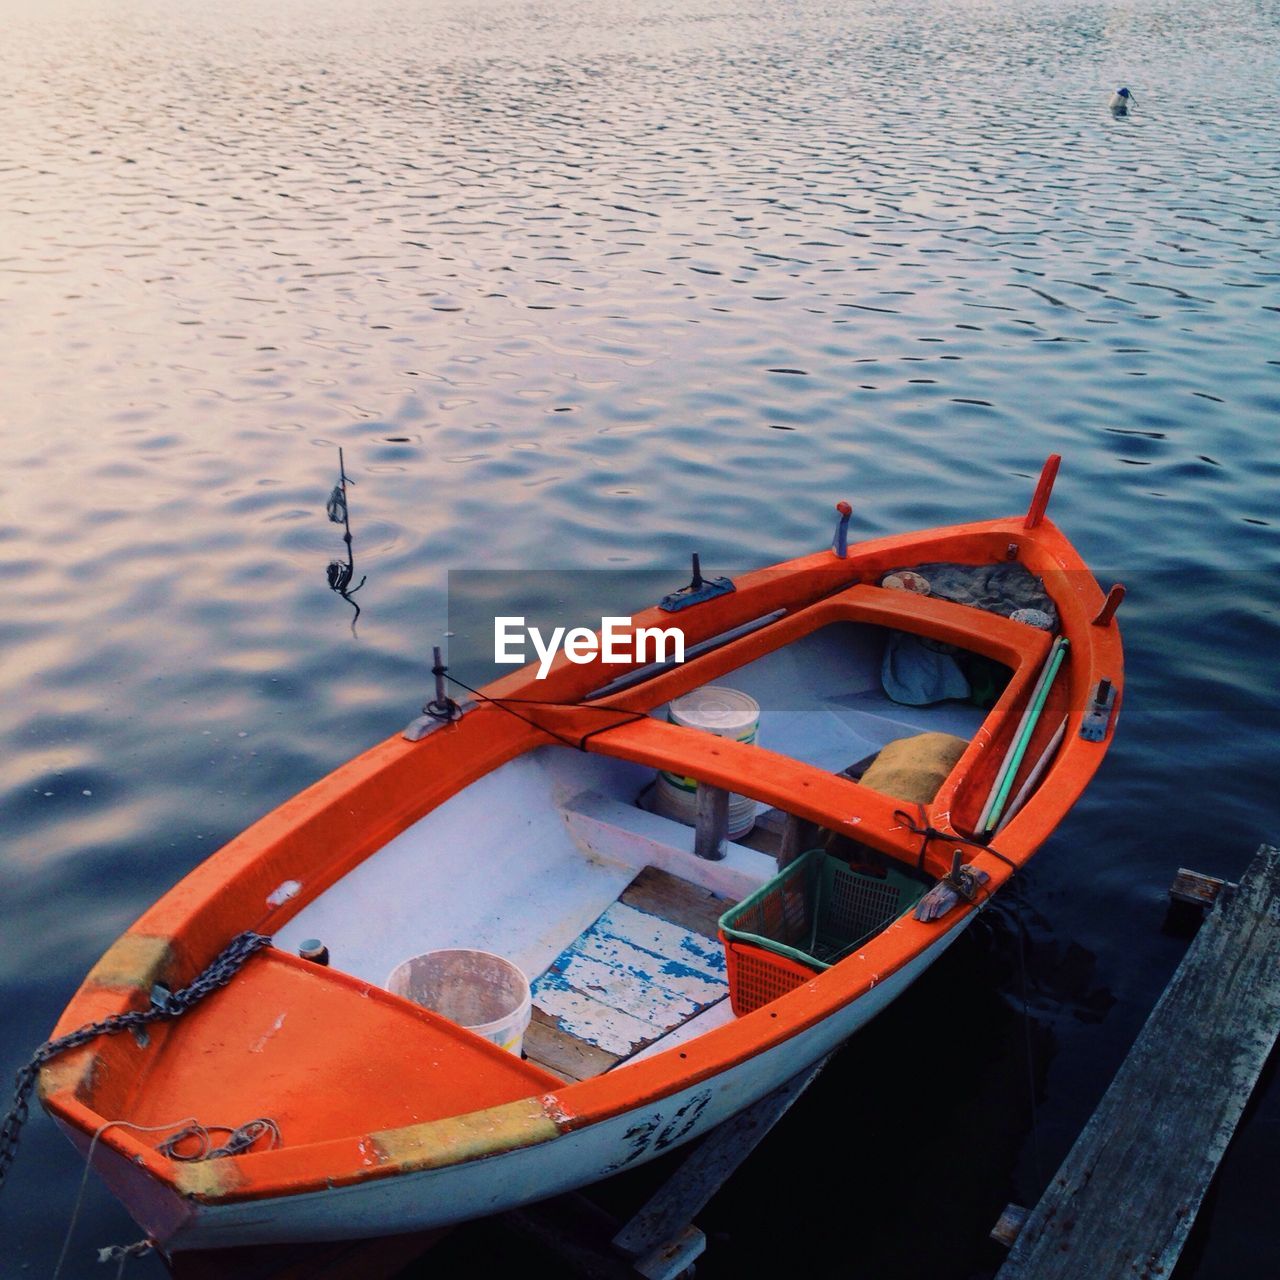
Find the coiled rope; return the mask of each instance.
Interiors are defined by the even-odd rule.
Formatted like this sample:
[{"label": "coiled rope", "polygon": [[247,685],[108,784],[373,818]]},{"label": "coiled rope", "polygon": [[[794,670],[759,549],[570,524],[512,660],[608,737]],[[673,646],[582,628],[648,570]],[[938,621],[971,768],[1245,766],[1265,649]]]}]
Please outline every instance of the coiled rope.
[{"label": "coiled rope", "polygon": [[[181,1162],[195,1162],[241,1154],[251,1149],[262,1139],[269,1139],[265,1150],[272,1150],[281,1143],[280,1128],[274,1120],[265,1117],[249,1121],[235,1128],[219,1125],[204,1125],[198,1122],[191,1123],[158,1145],[157,1150],[170,1159]],[[212,1145],[214,1132],[228,1134],[226,1141],[217,1146]],[[194,1150],[179,1151],[179,1145],[193,1141],[197,1144]]]}]

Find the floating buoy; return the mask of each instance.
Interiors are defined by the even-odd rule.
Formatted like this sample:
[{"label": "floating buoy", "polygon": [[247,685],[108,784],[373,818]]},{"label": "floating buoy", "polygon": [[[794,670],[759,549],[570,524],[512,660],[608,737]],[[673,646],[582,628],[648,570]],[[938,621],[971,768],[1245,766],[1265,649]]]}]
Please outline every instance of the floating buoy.
[{"label": "floating buoy", "polygon": [[1113,115],[1118,116],[1128,115],[1131,109],[1137,106],[1136,99],[1127,87],[1122,87],[1117,89],[1110,99],[1109,107]]}]

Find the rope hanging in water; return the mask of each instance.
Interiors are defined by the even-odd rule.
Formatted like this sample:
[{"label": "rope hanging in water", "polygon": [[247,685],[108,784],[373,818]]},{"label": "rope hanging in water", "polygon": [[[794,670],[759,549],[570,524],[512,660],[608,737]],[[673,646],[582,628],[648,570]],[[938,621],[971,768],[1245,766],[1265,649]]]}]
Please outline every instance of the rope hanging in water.
[{"label": "rope hanging in water", "polygon": [[116,1272],[116,1280],[121,1280],[124,1274],[125,1266],[129,1259],[143,1257],[152,1252],[156,1245],[149,1239],[144,1239],[127,1246],[114,1245],[98,1249],[97,1259],[100,1264],[118,1261],[119,1265]]},{"label": "rope hanging in water", "polygon": [[353,482],[346,476],[343,450],[339,447],[339,481],[332,490],[326,503],[326,512],[329,520],[344,527],[343,539],[347,549],[347,560],[332,560],[327,567],[328,587],[353,606],[352,631],[354,636],[361,609],[352,597],[366,582],[364,575],[355,586],[351,585],[356,575],[346,485]]},{"label": "rope hanging in water", "polygon": [[[329,520],[334,523],[343,524],[349,528],[349,514],[346,496],[342,481],[335,485],[326,504],[326,509]],[[342,465],[341,460],[342,452],[340,449],[340,470]]]},{"label": "rope hanging in water", "polygon": [[42,1066],[62,1053],[82,1047],[98,1037],[137,1029],[153,1022],[179,1017],[211,993],[227,984],[256,952],[270,943],[271,937],[248,931],[239,935],[185,988],[172,993],[159,986],[153,989],[151,1007],[113,1015],[46,1042],[37,1049],[27,1064],[16,1073],[14,1101],[0,1128],[0,1191],[15,1157],[21,1130],[28,1116],[30,1095]]}]

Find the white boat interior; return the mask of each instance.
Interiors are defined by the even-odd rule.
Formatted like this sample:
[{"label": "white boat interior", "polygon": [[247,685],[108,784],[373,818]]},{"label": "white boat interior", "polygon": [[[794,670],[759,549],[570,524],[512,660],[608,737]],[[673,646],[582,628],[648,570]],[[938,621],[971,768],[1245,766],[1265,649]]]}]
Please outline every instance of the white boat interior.
[{"label": "white boat interior", "polygon": [[[533,984],[534,1019],[525,1041],[525,1054],[565,1078],[581,1078],[655,1052],[732,1018],[715,922],[723,911],[775,875],[781,814],[761,813],[755,831],[727,844],[726,856],[717,862],[694,856],[692,827],[645,807],[655,772],[641,765],[559,746],[544,746],[506,764],[434,809],[302,908],[276,935],[276,946],[295,951],[306,938],[324,941],[334,967],[381,987],[401,960],[429,951],[462,947],[494,952],[516,963]],[[959,700],[912,707],[890,701],[882,689],[881,669],[887,634],[882,628],[840,622],[820,629],[715,681],[755,697],[760,707],[759,744],[826,771],[837,772],[870,757],[891,741],[933,729],[970,739],[987,712]],[[651,713],[666,718],[663,704]]]}]

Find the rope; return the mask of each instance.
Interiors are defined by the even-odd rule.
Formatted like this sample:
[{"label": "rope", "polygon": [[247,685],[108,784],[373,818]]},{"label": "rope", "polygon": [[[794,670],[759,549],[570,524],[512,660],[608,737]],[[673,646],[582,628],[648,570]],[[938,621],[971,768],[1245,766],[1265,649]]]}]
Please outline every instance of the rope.
[{"label": "rope", "polygon": [[179,1017],[212,992],[226,985],[254,953],[270,943],[270,937],[249,931],[239,935],[186,987],[172,993],[159,986],[152,990],[152,1007],[113,1015],[46,1042],[37,1049],[28,1062],[16,1072],[14,1101],[0,1128],[0,1191],[14,1159],[22,1127],[28,1117],[30,1095],[42,1067],[54,1057],[82,1046],[99,1037],[136,1029],[157,1021]]},{"label": "rope", "polygon": [[347,500],[343,485],[335,485],[326,503],[326,510],[328,517],[331,522],[345,525],[348,520],[348,509]]},{"label": "rope", "polygon": [[[917,859],[917,870],[922,870],[929,843],[931,839],[940,839],[947,842],[967,845],[989,854],[1010,867],[1016,876],[1021,866],[989,845],[953,831],[940,830],[926,821],[924,807],[920,805],[920,821],[918,822],[904,810],[894,810],[893,816],[912,833],[923,837]],[[994,891],[986,890],[988,897]]]},{"label": "rope", "polygon": [[[81,1210],[94,1153],[101,1137],[111,1127],[122,1127],[145,1133],[157,1133],[175,1129],[179,1130],[157,1145],[158,1152],[175,1161],[196,1161],[240,1154],[250,1149],[264,1136],[270,1136],[268,1151],[281,1143],[280,1130],[275,1121],[268,1118],[252,1120],[234,1129],[217,1125],[205,1126],[192,1116],[162,1125],[147,1126],[121,1119],[105,1121],[94,1133],[88,1148],[76,1198],[61,1250],[51,1280],[59,1280]],[[122,1276],[129,1257],[143,1257],[155,1247],[152,1240],[146,1239],[127,1246],[111,1246],[98,1250],[98,1262],[120,1261],[117,1277]],[[175,1150],[177,1144],[192,1137],[200,1139],[200,1150],[194,1153],[182,1154]],[[211,1131],[229,1134],[227,1141],[221,1147],[212,1147]]]},{"label": "rope", "polygon": [[[480,700],[489,703],[570,747],[585,752],[587,742],[597,734],[649,718],[645,712],[626,711],[619,708],[587,707],[583,704],[568,704],[545,700],[505,698],[493,698],[469,686],[442,668],[433,668],[433,674],[444,675],[453,683]],[[588,709],[605,714],[615,714],[621,718],[588,731],[576,740],[562,734],[515,710],[513,704],[554,709],[575,710]],[[424,708],[424,712],[437,718],[445,718],[431,709],[439,703],[431,703]],[[457,704],[446,698],[446,703],[455,708]]]},{"label": "rope", "polygon": [[[460,718],[463,713],[458,703],[444,694],[443,677],[447,676],[447,667],[438,661],[430,670],[436,679],[437,698],[423,705],[423,713],[443,723],[450,723]],[[436,648],[435,653],[438,658],[440,650]]]},{"label": "rope", "polygon": [[[271,1150],[281,1144],[280,1129],[274,1120],[265,1117],[249,1121],[235,1128],[219,1125],[204,1125],[195,1120],[157,1146],[158,1152],[175,1161],[194,1162],[237,1155],[249,1150],[264,1137],[270,1139],[265,1150]],[[181,1152],[177,1149],[179,1145],[194,1138],[199,1145],[196,1151]],[[216,1148],[212,1144],[214,1132],[228,1134],[227,1140]]]},{"label": "rope", "polygon": [[[124,1120],[110,1120],[105,1122],[95,1131],[88,1148],[76,1198],[61,1250],[51,1280],[59,1280],[82,1205],[94,1153],[100,1139],[107,1129],[114,1127],[130,1128],[142,1132],[160,1132],[180,1126],[195,1123],[192,1117],[172,1123],[153,1126],[145,1126]],[[144,1242],[123,1248],[138,1251]],[[99,1250],[99,1261],[111,1260],[102,1256],[107,1250]],[[119,1275],[123,1273],[124,1263],[122,1259]],[[122,1246],[112,1246],[113,1250]],[[141,1252],[137,1252],[135,1256],[141,1256]]]},{"label": "rope", "polygon": [[98,1249],[98,1262],[103,1263],[118,1260],[119,1264],[116,1274],[116,1280],[121,1280],[124,1274],[125,1267],[130,1257],[144,1257],[154,1249],[154,1243],[149,1239],[144,1239],[127,1246],[114,1245]]},{"label": "rope", "polygon": [[344,527],[344,540],[347,550],[347,561],[332,560],[326,568],[329,588],[353,606],[352,633],[356,635],[356,625],[361,612],[359,604],[352,598],[366,582],[366,575],[353,587],[355,569],[352,537],[346,488],[348,483],[356,483],[345,476],[344,451],[339,447],[339,459],[340,481],[334,486],[326,503],[326,512],[329,520]]}]

